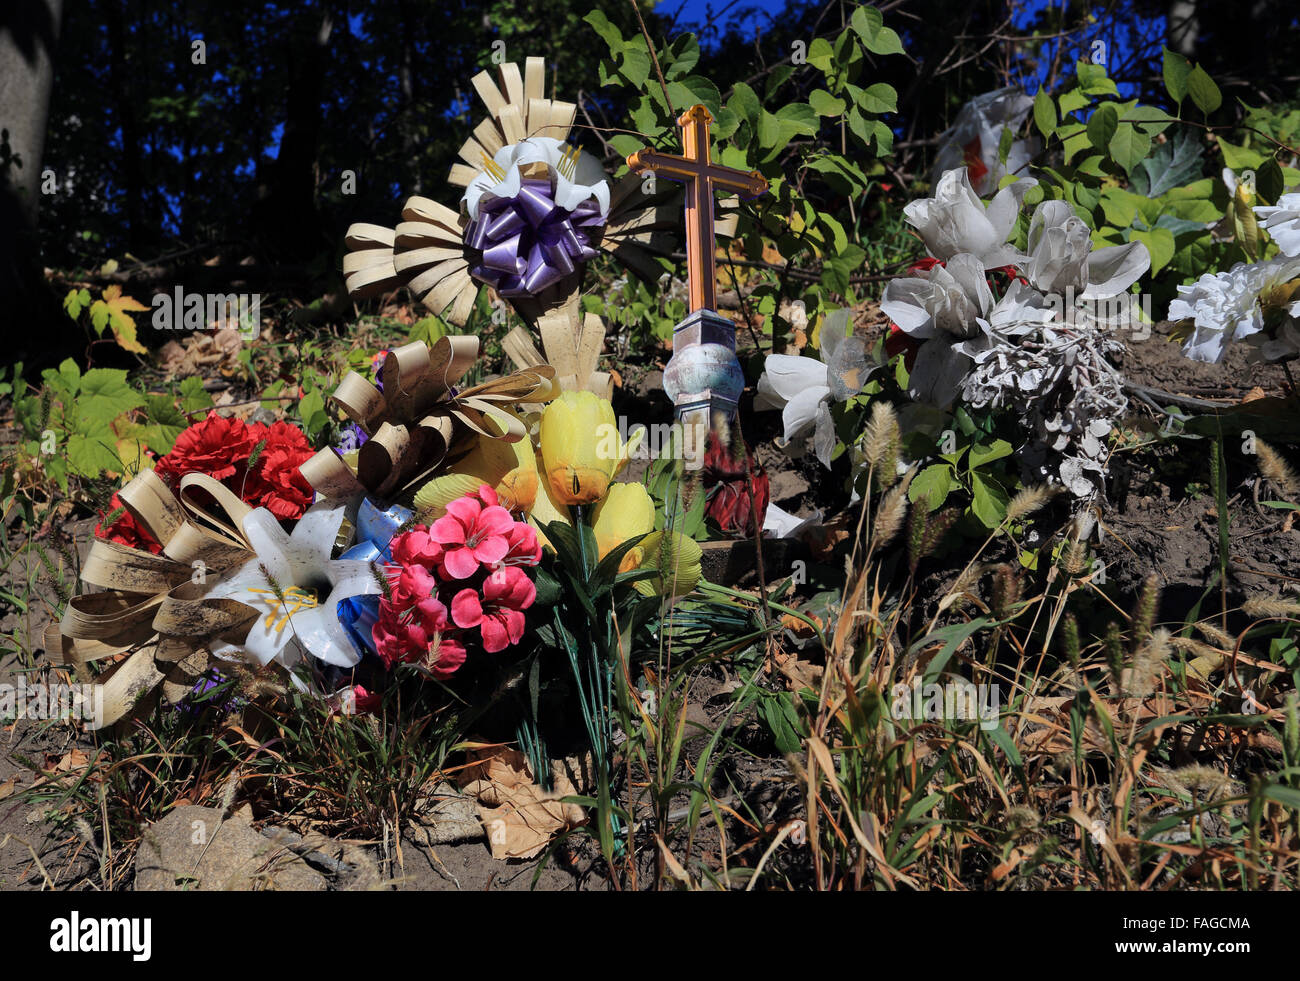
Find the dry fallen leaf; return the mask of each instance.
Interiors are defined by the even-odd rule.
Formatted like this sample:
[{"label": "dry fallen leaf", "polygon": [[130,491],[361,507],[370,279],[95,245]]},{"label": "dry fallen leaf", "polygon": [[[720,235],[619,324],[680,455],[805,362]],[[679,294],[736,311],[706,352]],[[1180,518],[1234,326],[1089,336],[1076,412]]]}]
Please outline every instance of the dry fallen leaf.
[{"label": "dry fallen leaf", "polygon": [[12,794],[16,788],[17,784],[17,777],[15,776],[0,784],[0,800],[4,799]]},{"label": "dry fallen leaf", "polygon": [[545,792],[535,783],[528,764],[521,752],[503,745],[470,750],[471,764],[462,771],[459,777],[463,791],[477,799],[479,814],[487,834],[493,857],[499,859],[527,859],[539,854],[557,834],[584,821],[583,810],[576,805],[562,803],[560,798],[575,794],[575,789],[561,763],[553,764],[552,791]]},{"label": "dry fallen leaf", "polygon": [[224,374],[236,370],[242,342],[240,331],[222,329],[211,334],[201,333],[191,334],[182,345],[174,340],[167,342],[159,353],[160,366],[167,374],[168,378],[180,378],[207,373],[205,369],[214,368]]}]

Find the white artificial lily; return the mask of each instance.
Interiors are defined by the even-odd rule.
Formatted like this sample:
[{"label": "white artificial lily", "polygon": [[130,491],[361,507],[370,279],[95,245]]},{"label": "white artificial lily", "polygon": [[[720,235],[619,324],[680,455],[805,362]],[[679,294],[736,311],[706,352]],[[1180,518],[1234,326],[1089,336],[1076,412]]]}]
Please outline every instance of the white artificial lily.
[{"label": "white artificial lily", "polygon": [[213,646],[213,655],[232,660],[251,660],[263,666],[275,661],[292,670],[308,654],[324,663],[345,669],[356,664],[361,657],[337,617],[337,603],[352,596],[380,594],[381,590],[368,561],[331,559],[345,510],[342,505],[320,502],[309,509],[287,535],[267,508],[254,509],[243,519],[242,530],[256,556],[223,576],[207,593],[206,598],[230,598],[259,612],[242,643]]},{"label": "white artificial lily", "polygon": [[1093,250],[1090,229],[1075,213],[1070,204],[1062,200],[1042,201],[1035,210],[1028,233],[1027,254],[1019,265],[1033,286],[1046,293],[1085,300],[1108,299],[1128,290],[1150,268],[1150,255],[1145,245],[1139,241]]},{"label": "white artificial lily", "polygon": [[939,180],[934,197],[911,202],[904,209],[905,218],[919,233],[931,256],[946,262],[959,253],[968,253],[980,259],[986,269],[1013,264],[1023,257],[1006,243],[1015,226],[1023,197],[1037,182],[1031,178],[1021,179],[999,191],[987,208],[971,186],[966,168],[962,167],[947,171]]},{"label": "white artificial lily", "polygon": [[994,308],[993,296],[986,279],[984,263],[974,255],[960,253],[949,258],[946,266],[934,266],[925,277],[895,279],[886,286],[881,303],[882,310],[911,338],[922,341],[909,377],[909,390],[914,398],[945,408],[951,405],[973,362],[957,345],[979,334],[978,320]]},{"label": "white artificial lily", "polygon": [[974,189],[981,196],[992,194],[1007,174],[1023,174],[1040,147],[1036,138],[1012,140],[1005,163],[1000,158],[1000,145],[1004,129],[1019,130],[1033,105],[1033,99],[1017,87],[1008,87],[977,96],[963,106],[952,126],[939,137],[940,145],[932,172],[935,180],[946,171],[959,167],[967,168]]},{"label": "white artificial lily", "polygon": [[1280,196],[1276,206],[1260,206],[1253,209],[1261,220],[1261,225],[1278,245],[1283,255],[1289,257],[1300,257],[1300,192],[1294,192]]},{"label": "white artificial lily", "polygon": [[1291,299],[1293,281],[1300,277],[1300,258],[1280,256],[1255,264],[1237,263],[1228,272],[1202,275],[1195,284],[1178,286],[1179,296],[1169,304],[1168,318],[1173,321],[1192,321],[1193,330],[1184,343],[1184,354],[1191,359],[1212,363],[1221,363],[1231,342],[1251,339],[1262,359],[1273,360],[1285,355],[1282,348],[1270,348],[1266,338],[1252,339],[1266,329],[1266,313],[1261,298],[1285,317],[1300,317],[1300,302]]},{"label": "white artificial lily", "polygon": [[815,454],[828,469],[836,440],[829,404],[832,399],[843,401],[858,393],[866,381],[867,362],[865,346],[861,339],[850,336],[850,310],[836,310],[827,316],[820,329],[820,359],[795,355],[768,355],[757,388],[755,409],[783,409],[783,437],[776,441],[783,449],[813,430]]},{"label": "white artificial lily", "polygon": [[572,153],[570,145],[550,137],[531,137],[503,147],[494,156],[492,166],[483,168],[470,183],[462,199],[472,220],[478,217],[480,200],[486,195],[492,197],[513,198],[519,193],[523,177],[521,171],[530,165],[540,163],[547,165],[555,180],[554,197],[556,205],[570,212],[588,198],[594,198],[598,204],[602,218],[607,217],[610,205],[610,189],[600,162],[583,150],[570,163],[566,158],[566,153]]}]

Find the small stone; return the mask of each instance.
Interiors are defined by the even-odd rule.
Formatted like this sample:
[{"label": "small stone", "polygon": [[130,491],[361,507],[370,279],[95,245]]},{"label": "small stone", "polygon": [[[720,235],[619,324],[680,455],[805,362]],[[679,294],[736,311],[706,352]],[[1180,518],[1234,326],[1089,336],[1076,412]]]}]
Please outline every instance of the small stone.
[{"label": "small stone", "polygon": [[268,839],[254,829],[243,811],[223,820],[219,809],[191,805],[178,808],[145,829],[136,857],[135,891],[219,891],[230,890],[325,891],[327,880],[287,847]]}]

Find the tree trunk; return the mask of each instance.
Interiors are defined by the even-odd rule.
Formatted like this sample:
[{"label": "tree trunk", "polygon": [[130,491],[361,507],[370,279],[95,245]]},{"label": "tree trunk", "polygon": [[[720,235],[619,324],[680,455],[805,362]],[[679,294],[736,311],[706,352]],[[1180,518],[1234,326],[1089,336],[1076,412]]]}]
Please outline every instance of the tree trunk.
[{"label": "tree trunk", "polygon": [[0,320],[0,358],[31,361],[34,354],[54,353],[59,336],[67,336],[69,323],[44,278],[36,232],[42,181],[41,172],[63,0],[6,0],[0,8],[0,252],[0,296],[4,297],[6,316]]},{"label": "tree trunk", "polygon": [[1194,57],[1199,29],[1199,23],[1197,15],[1197,5],[1195,0],[1171,0],[1167,14],[1167,35],[1169,48],[1177,53],[1189,58]]}]

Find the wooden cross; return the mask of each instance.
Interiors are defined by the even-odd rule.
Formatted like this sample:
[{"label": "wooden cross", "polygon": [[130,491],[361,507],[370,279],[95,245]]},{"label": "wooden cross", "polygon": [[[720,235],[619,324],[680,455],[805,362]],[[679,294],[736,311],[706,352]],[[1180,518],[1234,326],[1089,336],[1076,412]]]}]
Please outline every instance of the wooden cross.
[{"label": "wooden cross", "polygon": [[768,190],[768,181],[756,171],[744,171],[711,163],[709,127],[713,120],[705,105],[694,105],[677,119],[682,135],[683,156],[667,154],[650,149],[642,149],[627,157],[628,168],[637,173],[649,172],[668,179],[685,183],[685,215],[689,296],[689,312],[715,309],[716,281],[713,191],[717,189],[734,192],[747,199],[759,196]]}]

